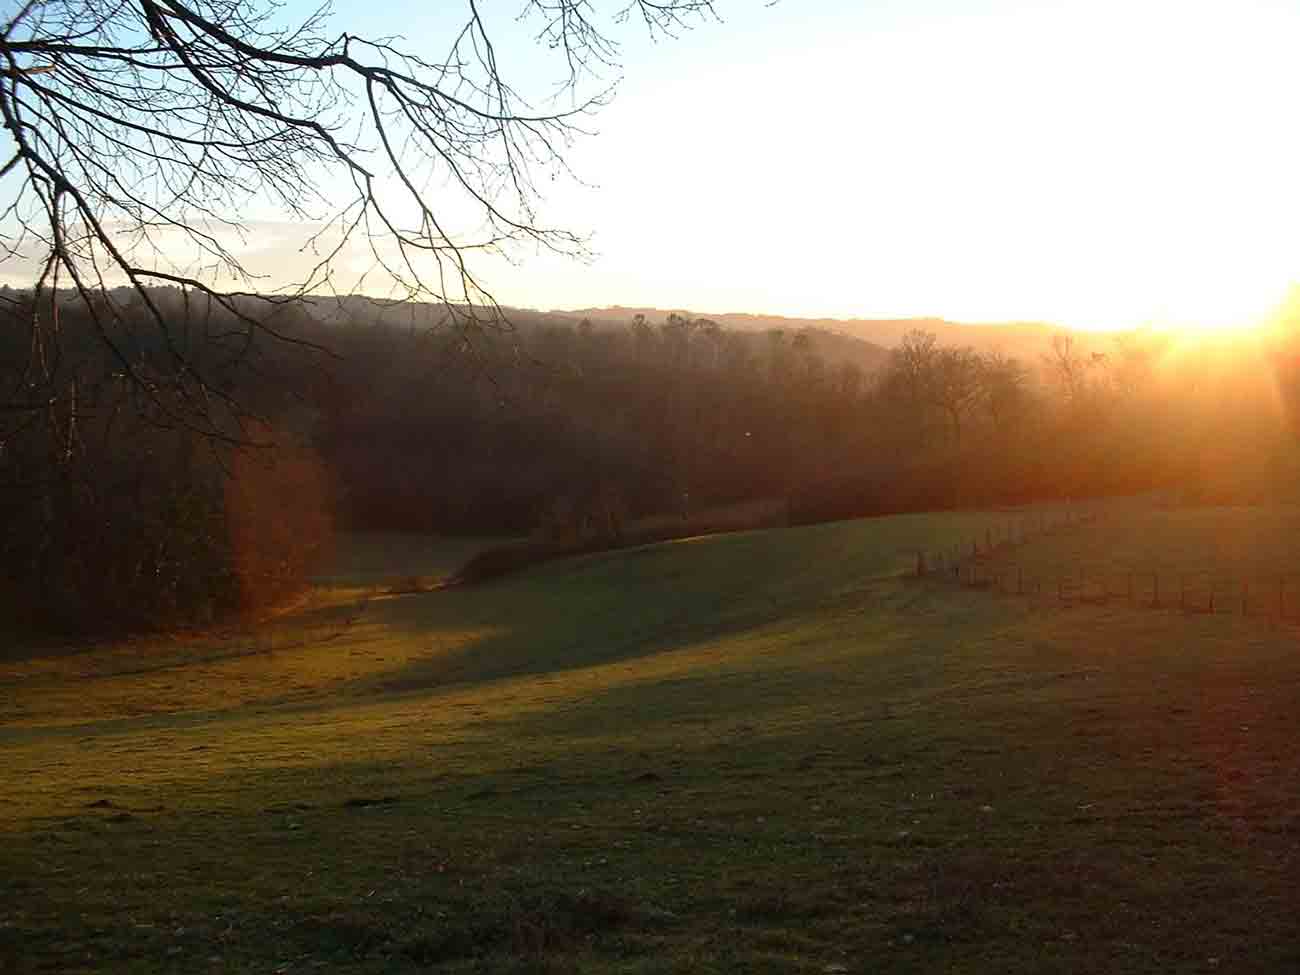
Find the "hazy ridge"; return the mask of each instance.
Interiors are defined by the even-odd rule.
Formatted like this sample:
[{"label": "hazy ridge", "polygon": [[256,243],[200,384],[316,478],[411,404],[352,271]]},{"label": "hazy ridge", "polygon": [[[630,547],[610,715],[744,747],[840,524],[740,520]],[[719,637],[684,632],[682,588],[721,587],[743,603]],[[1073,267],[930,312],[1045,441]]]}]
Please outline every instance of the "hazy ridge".
[{"label": "hazy ridge", "polygon": [[980,351],[995,350],[1033,362],[1049,348],[1052,335],[1069,331],[1086,347],[1100,347],[1109,343],[1108,334],[1079,331],[1044,322],[961,323],[930,316],[878,319],[807,318],[751,313],[700,314],[686,310],[615,306],[550,312],[578,320],[585,317],[594,321],[629,322],[639,313],[656,322],[673,312],[690,318],[705,317],[734,330],[753,331],[812,329],[862,341],[886,350],[897,345],[908,331],[919,330],[935,334],[940,344],[970,346]]}]

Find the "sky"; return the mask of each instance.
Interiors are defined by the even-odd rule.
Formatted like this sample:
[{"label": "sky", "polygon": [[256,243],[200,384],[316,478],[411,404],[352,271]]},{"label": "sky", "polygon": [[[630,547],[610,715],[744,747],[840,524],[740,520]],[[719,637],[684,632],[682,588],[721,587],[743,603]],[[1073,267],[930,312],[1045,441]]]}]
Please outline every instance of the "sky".
[{"label": "sky", "polygon": [[1224,324],[1266,311],[1300,273],[1300,131],[1291,122],[1300,85],[1293,49],[1300,38],[1300,7],[1234,3],[922,3],[805,3],[727,13],[728,26],[702,29],[678,50],[659,49],[628,63],[628,82],[589,158],[600,184],[599,207],[590,209],[602,258],[588,271],[555,271],[539,303],[570,304],[589,289],[607,301],[811,315],[879,317],[935,314],[959,320],[1045,319],[1082,327]]},{"label": "sky", "polygon": [[[1250,321],[1275,307],[1300,271],[1300,130],[1293,121],[1300,84],[1300,1],[1018,0],[716,0],[721,22],[705,22],[676,39],[651,41],[635,22],[618,28],[624,68],[616,96],[566,156],[579,180],[545,180],[539,220],[589,235],[594,257],[583,263],[523,249],[510,264],[486,261],[475,268],[501,302],[531,308],[573,308],[614,304],[843,318],[937,316],[963,321],[1037,320],[1087,328],[1226,325]],[[400,34],[413,52],[440,55],[463,5],[336,0],[334,27],[359,34]],[[553,89],[560,66],[532,41],[532,27],[512,21],[523,0],[485,0],[502,24],[500,60],[518,89],[541,96]],[[269,214],[255,247],[274,264],[280,232]],[[309,12],[309,4],[289,0],[282,17]]]}]

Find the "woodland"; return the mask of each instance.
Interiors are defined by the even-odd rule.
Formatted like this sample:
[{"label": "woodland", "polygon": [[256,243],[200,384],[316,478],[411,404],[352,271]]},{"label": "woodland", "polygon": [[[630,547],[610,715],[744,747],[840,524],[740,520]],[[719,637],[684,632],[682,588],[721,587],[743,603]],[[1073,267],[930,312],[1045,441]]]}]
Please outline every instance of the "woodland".
[{"label": "woodland", "polygon": [[[3,559],[13,612],[34,625],[87,632],[191,625],[271,606],[297,593],[328,558],[335,530],[527,536],[542,557],[645,540],[629,527],[651,515],[681,520],[679,534],[695,532],[710,511],[748,502],[772,502],[785,523],[1162,492],[1185,503],[1250,504],[1294,501],[1300,477],[1293,423],[1300,384],[1296,339],[1285,323],[1250,338],[1189,340],[1155,333],[1073,334],[1040,326],[1012,349],[943,343],[919,326],[888,349],[821,325],[742,328],[683,313],[544,313],[503,309],[472,327],[452,327],[439,306],[336,298],[282,304],[249,298],[234,311],[176,287],[149,292],[186,356],[238,410],[217,431],[187,425],[177,389],[147,383],[176,353],[143,326],[125,352],[132,376],[95,336],[93,315],[75,295],[59,301],[57,341],[41,353],[49,409],[10,414],[0,450],[0,503],[6,524]],[[30,296],[9,292],[15,325],[2,331],[8,343],[32,343]],[[253,314],[264,324],[232,355],[225,336]],[[99,300],[132,302],[114,314],[148,324],[137,295],[119,290]],[[11,391],[32,383],[30,371],[2,377]],[[25,347],[5,351],[5,363],[29,363]]]}]

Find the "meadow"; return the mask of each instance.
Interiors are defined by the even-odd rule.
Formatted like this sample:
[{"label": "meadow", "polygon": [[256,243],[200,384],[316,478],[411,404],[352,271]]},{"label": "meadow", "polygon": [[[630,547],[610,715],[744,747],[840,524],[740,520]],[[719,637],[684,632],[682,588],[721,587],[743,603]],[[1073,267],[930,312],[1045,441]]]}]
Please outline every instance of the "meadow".
[{"label": "meadow", "polygon": [[[484,585],[408,593],[385,578],[385,551],[404,544],[394,576],[442,578],[466,552],[416,540],[357,539],[311,601],[252,630],[94,647],[12,647],[0,661],[0,971],[106,971],[793,972],[1276,972],[1300,968],[1300,807],[1300,649],[1295,628],[1260,617],[1150,612],[1118,602],[1061,606],[913,577],[916,551],[951,547],[1006,524],[1008,512],[915,515],[701,537],[552,562]],[[1116,563],[1222,561],[1230,548],[1278,572],[1286,559],[1285,510],[1157,509],[1146,505],[1023,545],[1015,556],[1057,565],[1067,550]]]},{"label": "meadow", "polygon": [[[1033,544],[1017,545],[1018,532],[1032,529],[1035,519],[1009,514],[1003,526],[992,530],[993,549],[989,551],[984,538],[976,543],[985,547],[977,560],[966,559],[966,570],[973,568],[976,581],[1009,591],[1030,593],[1052,599],[1126,602],[1134,606],[1188,612],[1251,615],[1291,623],[1300,622],[1300,563],[1293,544],[1300,535],[1300,508],[1294,505],[1217,507],[1183,506],[1145,501],[1094,505],[1080,512],[1089,522],[1085,530],[1056,530],[1031,535]],[[1013,544],[996,544],[1006,537]]]}]

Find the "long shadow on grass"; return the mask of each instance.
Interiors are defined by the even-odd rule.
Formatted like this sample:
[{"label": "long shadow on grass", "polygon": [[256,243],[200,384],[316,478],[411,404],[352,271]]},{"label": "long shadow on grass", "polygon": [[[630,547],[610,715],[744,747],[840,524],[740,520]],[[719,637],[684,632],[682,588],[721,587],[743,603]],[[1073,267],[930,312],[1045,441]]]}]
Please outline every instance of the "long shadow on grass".
[{"label": "long shadow on grass", "polygon": [[[964,535],[978,535],[997,515],[940,513],[692,539],[557,562],[489,585],[373,601],[355,625],[346,624],[351,606],[334,605],[286,618],[243,639],[219,640],[211,646],[123,647],[92,657],[83,676],[116,678],[171,668],[179,680],[194,663],[238,666],[238,657],[267,655],[283,677],[301,668],[302,686],[286,676],[284,697],[270,692],[256,700],[264,704],[345,702],[369,693],[468,684],[519,675],[568,672],[660,654],[750,632],[778,622],[799,623],[829,613],[869,613],[899,602],[897,577],[911,565],[917,549],[937,549]],[[104,714],[131,715],[129,691]],[[150,711],[154,703],[143,686],[138,710]],[[219,697],[196,698],[196,708],[212,708]],[[317,687],[312,678],[319,659],[324,676]],[[54,673],[44,683],[74,676]],[[86,685],[85,694],[94,700],[95,685]],[[19,698],[29,683],[13,687]]]},{"label": "long shadow on grass", "polygon": [[[900,590],[897,580],[914,561],[915,552],[975,530],[998,516],[975,514],[946,514],[904,517],[692,539],[566,560],[483,586],[390,600],[372,607],[370,621],[429,644],[427,657],[381,679],[384,689],[403,690],[545,672],[571,670],[665,652],[812,614],[898,609],[914,596]],[[440,646],[440,634],[479,630],[487,634],[469,643]]]},{"label": "long shadow on grass", "polygon": [[[922,671],[891,695],[908,714],[858,735],[835,736],[836,720],[782,726],[780,698],[749,702],[754,727],[741,738],[705,736],[647,743],[644,755],[598,739],[576,745],[553,717],[519,719],[512,730],[522,741],[559,734],[525,766],[505,753],[473,775],[432,776],[428,754],[416,748],[396,762],[346,762],[253,772],[206,784],[224,798],[211,809],[172,814],[85,807],[26,839],[0,842],[0,898],[25,906],[0,933],[0,961],[8,940],[57,971],[91,952],[106,967],[200,968],[215,955],[258,966],[290,955],[304,964],[389,970],[585,953],[607,963],[720,943],[742,946],[731,967],[762,968],[759,943],[779,943],[804,964],[823,958],[881,956],[922,971],[999,958],[1008,970],[1069,971],[1199,970],[1205,958],[1231,957],[1236,971],[1284,971],[1295,959],[1291,837],[1264,833],[1241,845],[1205,818],[1194,780],[1179,789],[1193,815],[1168,816],[1167,804],[1091,805],[1099,783],[1112,782],[1116,798],[1159,795],[1147,755],[1120,761],[1090,739],[1069,744],[1069,727],[1029,702],[993,710],[1042,722],[1034,736],[1007,735],[1026,726],[986,726],[928,700],[935,683]],[[1115,763],[1079,781],[1063,778],[1044,791],[1041,770],[1067,748]],[[1125,738],[1141,715],[1127,710],[1112,734]],[[1174,739],[1160,749],[1163,764],[1189,743]],[[826,705],[855,700],[851,688],[839,688]],[[680,688],[660,688],[661,704],[677,698]],[[634,733],[645,707],[624,716]]]}]

